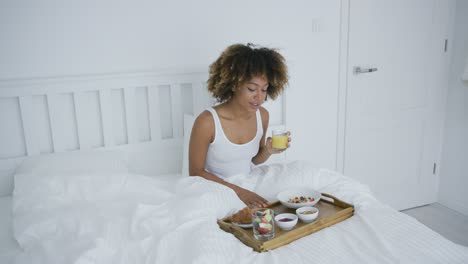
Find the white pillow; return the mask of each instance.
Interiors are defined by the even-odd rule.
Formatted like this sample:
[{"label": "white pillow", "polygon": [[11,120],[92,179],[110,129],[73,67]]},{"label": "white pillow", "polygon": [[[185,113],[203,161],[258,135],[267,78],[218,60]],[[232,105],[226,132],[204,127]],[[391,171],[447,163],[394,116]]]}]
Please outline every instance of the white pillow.
[{"label": "white pillow", "polygon": [[78,173],[89,172],[101,172],[124,173],[129,172],[128,167],[123,155],[113,151],[89,150],[91,151],[81,151],[57,153],[33,156],[25,158],[16,171],[15,174],[59,173],[74,172]]},{"label": "white pillow", "polygon": [[188,154],[190,137],[194,121],[195,121],[195,117],[192,115],[185,114],[184,117],[184,136],[183,147],[182,168],[182,173],[181,171],[182,176],[189,176],[189,159],[188,161],[189,156]]}]

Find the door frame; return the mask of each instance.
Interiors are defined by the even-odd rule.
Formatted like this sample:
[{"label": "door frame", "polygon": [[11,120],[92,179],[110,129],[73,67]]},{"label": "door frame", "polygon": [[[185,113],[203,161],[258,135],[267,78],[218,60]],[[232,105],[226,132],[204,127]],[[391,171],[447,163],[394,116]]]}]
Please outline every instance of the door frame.
[{"label": "door frame", "polygon": [[337,171],[344,174],[345,158],[344,160],[345,152],[345,144],[346,122],[347,95],[348,77],[349,72],[348,69],[349,43],[349,36],[350,0],[340,0],[340,16],[339,49],[339,64],[338,81],[337,126],[336,151],[336,162],[335,166]]}]

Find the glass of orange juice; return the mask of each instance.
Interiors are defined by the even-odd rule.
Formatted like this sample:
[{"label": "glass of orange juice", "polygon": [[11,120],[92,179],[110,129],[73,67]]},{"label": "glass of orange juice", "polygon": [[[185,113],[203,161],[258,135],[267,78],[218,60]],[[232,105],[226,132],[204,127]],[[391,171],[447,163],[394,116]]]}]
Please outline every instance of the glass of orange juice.
[{"label": "glass of orange juice", "polygon": [[272,131],[272,148],[276,150],[283,150],[287,148],[288,146],[288,134],[286,130],[284,129],[276,129]]}]

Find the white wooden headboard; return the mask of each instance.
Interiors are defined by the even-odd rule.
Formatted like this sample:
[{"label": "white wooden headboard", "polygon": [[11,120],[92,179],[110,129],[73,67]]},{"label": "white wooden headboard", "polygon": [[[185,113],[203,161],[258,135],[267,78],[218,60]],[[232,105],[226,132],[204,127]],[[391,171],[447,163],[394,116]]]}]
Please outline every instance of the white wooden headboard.
[{"label": "white wooden headboard", "polygon": [[[183,114],[196,115],[214,103],[206,89],[207,71],[173,73],[163,72],[145,72],[118,74],[92,75],[73,77],[43,78],[0,81],[0,196],[11,194],[13,187],[13,174],[21,162],[28,156],[47,155],[63,152],[88,151],[112,151],[124,153],[130,168],[133,172],[153,175],[158,174],[180,172],[182,156],[183,132]],[[284,123],[284,99],[269,101],[264,105],[270,112],[270,129]],[[274,160],[284,160],[284,156],[277,156]]]},{"label": "white wooden headboard", "polygon": [[[153,151],[153,155],[140,155],[155,160],[148,164],[157,164],[158,158],[163,165],[158,173],[174,172],[180,169],[183,135],[183,114],[197,114],[212,103],[206,91],[205,85],[208,73],[200,71],[193,73],[176,73],[148,72],[40,79],[0,81],[0,194],[11,193],[12,185],[12,175],[20,162],[27,156],[41,155],[62,152],[96,149],[116,150],[131,152],[136,154]],[[164,153],[159,158],[156,152]]]}]

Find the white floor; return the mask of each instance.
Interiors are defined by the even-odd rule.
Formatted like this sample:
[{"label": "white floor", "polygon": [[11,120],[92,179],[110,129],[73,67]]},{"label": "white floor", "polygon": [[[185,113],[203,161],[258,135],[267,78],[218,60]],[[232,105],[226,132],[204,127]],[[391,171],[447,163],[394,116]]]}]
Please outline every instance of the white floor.
[{"label": "white floor", "polygon": [[438,203],[428,205],[405,210],[402,211],[402,212],[415,218],[419,221],[440,234],[450,240],[461,245],[468,246],[468,216],[462,214]]}]

